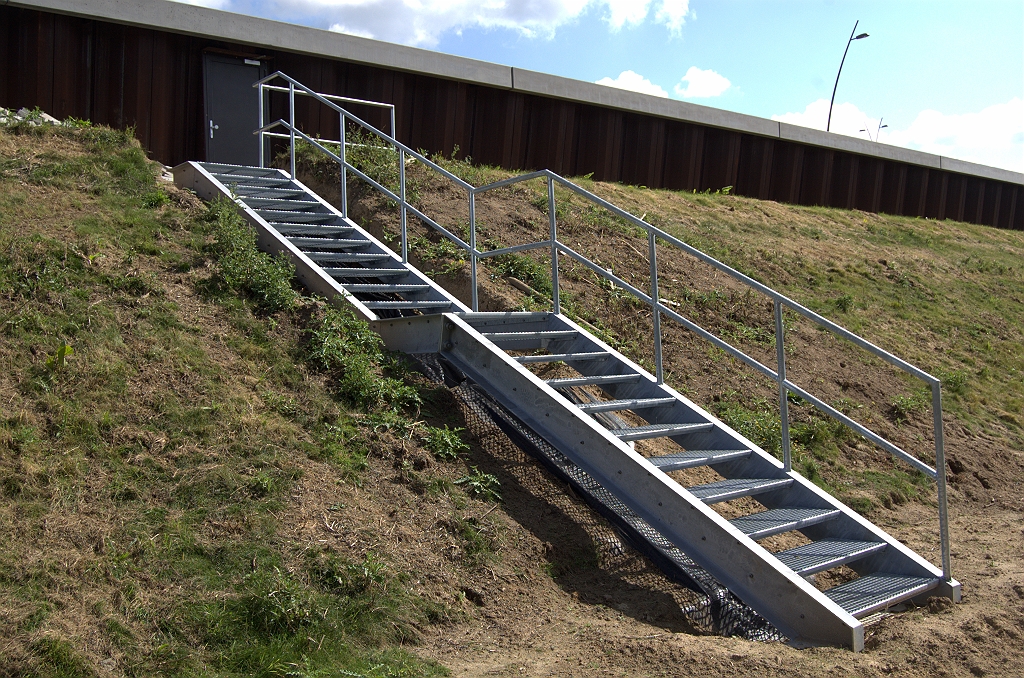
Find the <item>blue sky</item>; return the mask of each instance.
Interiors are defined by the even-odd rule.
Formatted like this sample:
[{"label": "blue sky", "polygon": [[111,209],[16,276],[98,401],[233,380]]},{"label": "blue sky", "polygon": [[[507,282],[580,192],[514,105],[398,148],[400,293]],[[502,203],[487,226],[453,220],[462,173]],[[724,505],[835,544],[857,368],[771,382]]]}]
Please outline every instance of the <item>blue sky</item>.
[{"label": "blue sky", "polygon": [[[298,0],[190,0],[232,11],[341,31],[594,82],[600,82],[745,113],[824,129],[829,100],[843,50],[855,22],[871,37],[853,42],[843,70],[833,111],[832,130],[1009,169],[1024,171],[1024,2],[1018,0],[702,0]],[[879,118],[888,126],[877,133]]]}]

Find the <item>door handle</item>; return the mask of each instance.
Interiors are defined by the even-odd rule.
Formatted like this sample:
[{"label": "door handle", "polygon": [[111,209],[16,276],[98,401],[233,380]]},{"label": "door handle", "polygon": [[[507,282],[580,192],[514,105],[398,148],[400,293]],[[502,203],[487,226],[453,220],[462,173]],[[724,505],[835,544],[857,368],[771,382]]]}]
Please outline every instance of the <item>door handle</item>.
[{"label": "door handle", "polygon": [[209,120],[210,132],[210,139],[214,139],[214,130],[219,130],[219,125],[215,125],[212,119]]}]

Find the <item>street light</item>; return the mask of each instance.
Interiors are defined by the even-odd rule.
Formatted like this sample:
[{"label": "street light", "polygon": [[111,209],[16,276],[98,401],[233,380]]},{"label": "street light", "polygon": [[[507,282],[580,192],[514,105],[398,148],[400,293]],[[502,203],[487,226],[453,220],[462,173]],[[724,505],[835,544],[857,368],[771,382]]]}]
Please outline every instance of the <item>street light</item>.
[{"label": "street light", "polygon": [[859,130],[861,132],[866,132],[870,140],[877,142],[879,139],[880,129],[884,128],[888,128],[888,125],[882,124],[883,118],[880,118],[876,132],[875,136],[873,139],[870,133],[870,129],[866,127]]},{"label": "street light", "polygon": [[869,37],[868,33],[862,33],[855,36],[856,29],[859,24],[859,20],[857,20],[847,44],[837,75],[830,105],[829,113],[826,131],[830,131],[830,124],[833,105],[840,75],[849,47],[853,40],[857,40]]}]

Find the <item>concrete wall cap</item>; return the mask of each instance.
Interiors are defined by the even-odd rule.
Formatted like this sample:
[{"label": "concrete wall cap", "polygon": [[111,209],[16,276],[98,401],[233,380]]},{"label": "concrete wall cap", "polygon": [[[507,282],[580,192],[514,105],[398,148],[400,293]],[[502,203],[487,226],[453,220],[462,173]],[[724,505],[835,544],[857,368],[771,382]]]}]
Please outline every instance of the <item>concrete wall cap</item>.
[{"label": "concrete wall cap", "polygon": [[1006,182],[1024,184],[1024,173],[1017,172],[956,159],[940,156],[940,165],[943,170]]},{"label": "concrete wall cap", "polygon": [[775,137],[779,136],[779,123],[771,120],[657,96],[648,95],[603,85],[517,68],[513,68],[513,89],[517,91],[588,104],[651,115],[765,136]]},{"label": "concrete wall cap", "polygon": [[1018,184],[1024,184],[1022,173],[939,156],[700,105],[633,92],[562,77],[380,41],[165,0],[8,0],[7,5],[91,18],[147,28],[211,38],[253,46],[324,57],[506,89],[543,96],[763,136]]},{"label": "concrete wall cap", "polygon": [[797,142],[884,159],[904,162],[936,169],[940,168],[939,157],[929,153],[879,143],[835,133],[831,133],[787,123],[780,123],[780,139]]}]

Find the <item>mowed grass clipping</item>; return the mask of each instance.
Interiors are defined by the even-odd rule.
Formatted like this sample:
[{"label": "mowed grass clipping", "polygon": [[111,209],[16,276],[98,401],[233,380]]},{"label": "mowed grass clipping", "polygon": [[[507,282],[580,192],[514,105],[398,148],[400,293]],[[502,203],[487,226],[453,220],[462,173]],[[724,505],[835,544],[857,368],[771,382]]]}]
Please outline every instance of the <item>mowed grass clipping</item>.
[{"label": "mowed grass clipping", "polygon": [[79,124],[73,126],[0,128],[0,544],[0,676],[189,675],[248,676],[428,676],[445,674],[444,668],[421,661],[400,646],[415,641],[418,626],[447,618],[446,606],[407,592],[401,567],[368,554],[360,561],[320,547],[297,549],[280,538],[278,517],[296,483],[312,467],[342,483],[360,482],[368,448],[354,417],[368,411],[398,419],[415,415],[417,389],[383,373],[389,360],[363,322],[291,289],[292,267],[257,251],[254,237],[229,204],[201,205],[195,198],[157,182],[155,169],[131,134]]}]

